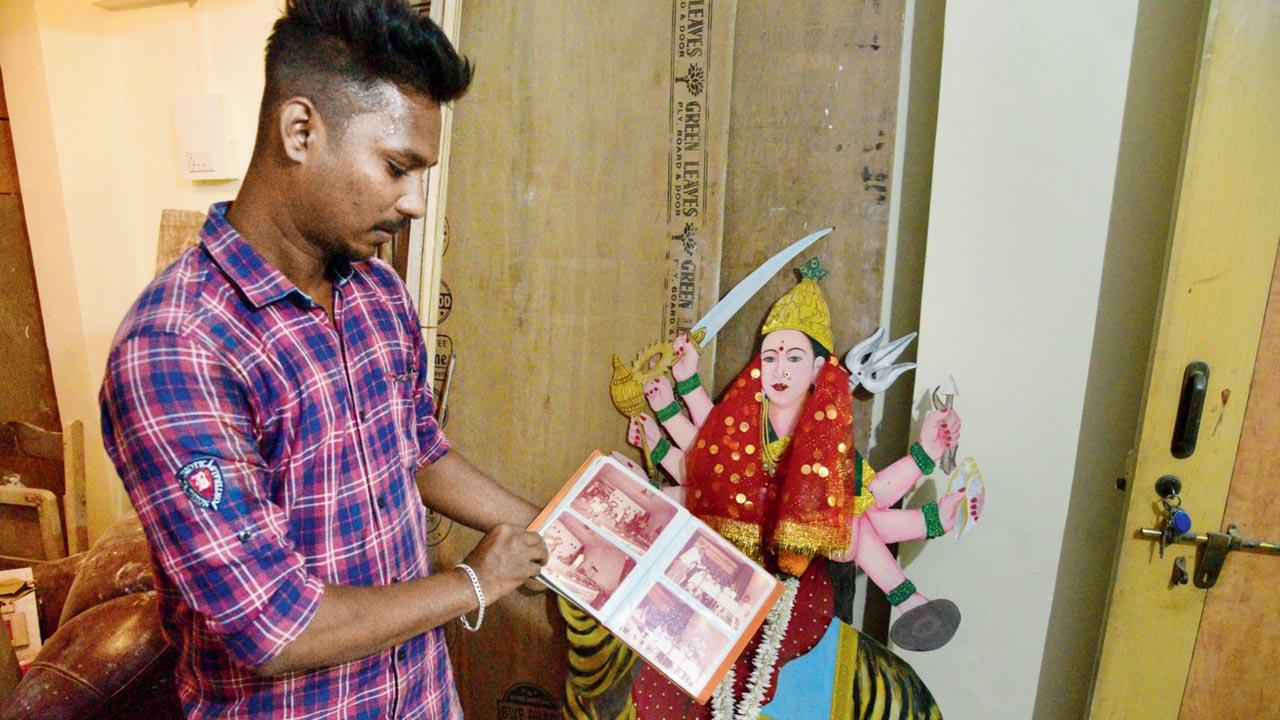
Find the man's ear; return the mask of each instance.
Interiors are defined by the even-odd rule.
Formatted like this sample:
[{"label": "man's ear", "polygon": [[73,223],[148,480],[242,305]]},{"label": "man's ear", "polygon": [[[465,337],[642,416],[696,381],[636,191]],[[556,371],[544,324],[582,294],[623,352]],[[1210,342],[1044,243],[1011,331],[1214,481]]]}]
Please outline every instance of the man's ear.
[{"label": "man's ear", "polygon": [[284,154],[290,161],[300,164],[305,163],[309,154],[323,135],[324,129],[318,113],[310,100],[302,97],[293,97],[280,104],[279,117],[279,130]]}]

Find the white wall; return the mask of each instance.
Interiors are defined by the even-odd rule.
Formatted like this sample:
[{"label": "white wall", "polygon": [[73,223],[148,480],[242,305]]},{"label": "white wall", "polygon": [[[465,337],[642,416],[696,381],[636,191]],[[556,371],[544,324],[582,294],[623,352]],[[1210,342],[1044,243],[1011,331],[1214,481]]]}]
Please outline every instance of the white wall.
[{"label": "white wall", "polygon": [[[957,408],[965,422],[962,454],[977,457],[991,492],[983,525],[961,544],[936,540],[912,561],[907,571],[925,595],[955,599],[965,619],[954,641],[941,651],[925,654],[903,653],[925,679],[948,719],[1033,718],[1070,498],[1079,458],[1081,432],[1108,237],[1138,0],[1091,0],[1080,2],[953,2],[947,4],[915,393],[918,399],[954,372],[961,390]],[[1122,461],[1133,435],[1130,425],[1112,446],[1091,448]],[[1115,492],[1113,477],[1091,478],[1100,493]],[[926,487],[911,504],[919,505],[945,488]],[[1145,357],[1129,359],[1145,367]]]},{"label": "white wall", "polygon": [[280,0],[209,0],[118,12],[103,11],[86,0],[5,0],[0,3],[0,53],[38,284],[62,421],[85,421],[91,537],[127,508],[127,500],[102,449],[96,399],[112,336],[128,306],[151,277],[162,208],[205,209],[212,201],[233,198],[239,183],[197,184],[179,176],[169,104],[179,96],[206,93],[230,94],[236,107],[235,128],[244,145],[242,161],[247,161],[262,87],[262,57],[266,35],[279,12]]}]

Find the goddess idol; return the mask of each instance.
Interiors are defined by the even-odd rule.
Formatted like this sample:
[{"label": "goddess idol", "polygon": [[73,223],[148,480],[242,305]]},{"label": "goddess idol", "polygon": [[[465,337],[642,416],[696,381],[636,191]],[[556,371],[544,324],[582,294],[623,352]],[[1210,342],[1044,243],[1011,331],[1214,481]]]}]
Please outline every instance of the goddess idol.
[{"label": "goddess idol", "polygon": [[927,599],[906,576],[886,545],[904,540],[939,537],[952,529],[965,493],[963,488],[917,510],[892,507],[960,440],[961,421],[952,408],[937,409],[925,416],[919,440],[905,457],[876,473],[855,448],[850,374],[836,359],[829,309],[818,284],[825,274],[816,258],[803,265],[800,283],[775,303],[762,326],[759,352],[731,383],[718,403],[713,403],[697,373],[699,357],[696,344],[683,335],[674,342],[673,385],[664,377],[651,378],[644,386],[645,399],[658,421],[644,413],[632,418],[628,440],[646,450],[650,462],[666,471],[677,484],[673,492],[694,514],[752,558],[785,579],[784,594],[712,698],[711,706],[699,706],[654,669],[642,666],[632,684],[631,699],[639,719],[756,717],[772,696],[780,667],[813,649],[828,628],[833,615],[834,596],[826,562],[855,562],[902,613],[890,632],[896,644],[910,650],[933,650],[948,642],[958,627],[959,613],[953,602]]}]

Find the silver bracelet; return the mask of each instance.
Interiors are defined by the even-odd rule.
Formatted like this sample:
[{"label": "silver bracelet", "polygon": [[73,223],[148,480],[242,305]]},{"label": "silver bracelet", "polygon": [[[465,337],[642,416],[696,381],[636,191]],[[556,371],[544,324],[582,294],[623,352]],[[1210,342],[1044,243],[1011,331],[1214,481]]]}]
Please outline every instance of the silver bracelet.
[{"label": "silver bracelet", "polygon": [[465,629],[471,632],[478,631],[482,624],[485,613],[485,596],[477,575],[473,569],[465,563],[459,563],[454,567],[464,570],[470,580],[479,603],[479,609],[477,618],[474,627],[469,623],[464,613],[460,618],[461,623]]}]

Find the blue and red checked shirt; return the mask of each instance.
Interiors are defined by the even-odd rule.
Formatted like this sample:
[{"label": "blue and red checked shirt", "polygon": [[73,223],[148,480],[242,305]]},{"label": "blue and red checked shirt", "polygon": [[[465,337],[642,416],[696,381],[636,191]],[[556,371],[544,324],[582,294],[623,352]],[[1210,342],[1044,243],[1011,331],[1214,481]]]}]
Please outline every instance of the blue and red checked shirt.
[{"label": "blue and red checked shirt", "polygon": [[151,547],[165,633],[180,653],[176,680],[185,711],[191,718],[461,718],[441,628],[362,660],[273,678],[258,678],[251,670],[274,657],[309,624],[326,584],[358,586],[383,585],[429,575],[424,511],[414,481],[416,470],[443,456],[450,446],[436,424],[419,324],[404,286],[388,266],[376,260],[353,264],[334,273],[334,320],[261,256],[225,220],[228,204],[213,205],[197,245],[149,284],[125,319],[116,337],[100,397],[105,444],[143,523]]}]

